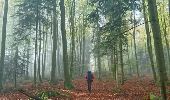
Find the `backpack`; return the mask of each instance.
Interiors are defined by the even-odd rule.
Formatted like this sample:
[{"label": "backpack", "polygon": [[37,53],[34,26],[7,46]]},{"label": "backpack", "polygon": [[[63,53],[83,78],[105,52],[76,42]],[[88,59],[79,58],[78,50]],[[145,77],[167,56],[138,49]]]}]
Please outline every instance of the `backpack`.
[{"label": "backpack", "polygon": [[88,80],[92,80],[92,75],[91,71],[88,71],[87,74],[87,78]]}]

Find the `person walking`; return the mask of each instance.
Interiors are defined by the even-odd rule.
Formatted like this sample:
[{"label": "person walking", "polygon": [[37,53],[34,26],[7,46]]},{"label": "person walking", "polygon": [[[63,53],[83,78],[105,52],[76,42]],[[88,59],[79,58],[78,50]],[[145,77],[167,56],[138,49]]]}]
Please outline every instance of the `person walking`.
[{"label": "person walking", "polygon": [[88,90],[90,94],[91,92],[91,87],[94,77],[93,73],[90,71],[88,71],[86,75],[87,85],[88,83]]}]

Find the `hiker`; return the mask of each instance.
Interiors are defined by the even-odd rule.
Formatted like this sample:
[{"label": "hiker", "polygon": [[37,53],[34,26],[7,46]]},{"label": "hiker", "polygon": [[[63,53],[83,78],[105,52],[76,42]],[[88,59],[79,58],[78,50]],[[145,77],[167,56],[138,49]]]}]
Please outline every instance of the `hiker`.
[{"label": "hiker", "polygon": [[86,78],[88,86],[88,90],[91,94],[91,87],[94,77],[93,73],[90,71],[88,71],[86,75]]}]

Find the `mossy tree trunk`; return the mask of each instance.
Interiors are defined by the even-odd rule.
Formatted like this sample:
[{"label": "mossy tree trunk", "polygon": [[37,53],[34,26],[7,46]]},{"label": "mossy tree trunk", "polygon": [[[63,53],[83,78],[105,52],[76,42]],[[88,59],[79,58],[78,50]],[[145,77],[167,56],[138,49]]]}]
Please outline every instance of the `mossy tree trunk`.
[{"label": "mossy tree trunk", "polygon": [[56,32],[58,32],[57,21],[56,6],[56,0],[53,0],[53,37],[52,35],[53,41],[53,46],[52,57],[52,61],[51,76],[51,83],[55,83],[56,81],[56,57],[57,43],[57,37],[58,33]]},{"label": "mossy tree trunk", "polygon": [[122,43],[122,39],[120,37],[119,39],[119,45],[120,55],[120,59],[121,73],[121,83],[123,86],[124,82],[124,70],[123,57],[123,50],[122,45],[123,47]]},{"label": "mossy tree trunk", "polygon": [[18,61],[18,46],[16,46],[16,47],[15,51],[16,49],[15,53],[14,62],[15,62],[14,71],[14,86],[16,89],[17,83],[17,73]]},{"label": "mossy tree trunk", "polygon": [[8,6],[8,0],[5,0],[4,12],[3,19],[2,34],[1,49],[0,65],[0,90],[2,90],[3,86],[3,79],[4,65],[5,51],[6,37],[6,32],[7,20]]},{"label": "mossy tree trunk", "polygon": [[135,60],[136,66],[137,76],[139,77],[140,76],[139,73],[139,69],[138,58],[137,54],[136,41],[136,20],[135,16],[136,18],[135,14],[135,10],[134,13],[133,20],[134,22],[133,35],[134,48],[135,56]]},{"label": "mossy tree trunk", "polygon": [[155,68],[154,63],[153,56],[152,47],[151,40],[151,36],[149,31],[149,27],[148,18],[146,11],[145,0],[142,1],[143,6],[143,10],[145,25],[145,27],[147,39],[147,48],[150,60],[152,71],[155,83],[157,81]]},{"label": "mossy tree trunk", "polygon": [[166,89],[165,84],[167,75],[165,65],[165,63],[163,49],[161,34],[159,22],[157,8],[156,4],[156,0],[148,0],[148,6],[149,16],[151,23],[152,30],[153,32],[154,44],[156,57],[157,65],[159,73],[160,78],[161,90],[161,96],[163,100],[166,100],[167,98],[166,93]]},{"label": "mossy tree trunk", "polygon": [[42,35],[41,30],[41,23],[39,19],[39,37],[40,35],[39,40],[39,48],[38,61],[38,77],[40,84],[42,81],[40,68],[41,60],[41,39]]},{"label": "mossy tree trunk", "polygon": [[71,19],[70,17],[71,25],[71,58],[70,71],[70,77],[73,78],[74,65],[75,57],[75,25],[74,27],[75,21],[74,22],[75,16],[75,0],[72,1],[71,10]]},{"label": "mossy tree trunk", "polygon": [[69,74],[70,76],[69,72],[68,61],[67,46],[66,32],[65,27],[65,9],[64,0],[60,0],[60,4],[61,18],[61,30],[62,36],[63,50],[63,59],[64,73],[64,79],[65,77],[64,83],[64,87],[69,89],[73,88],[73,86],[71,82],[70,78]]},{"label": "mossy tree trunk", "polygon": [[36,87],[37,79],[37,55],[38,47],[37,49],[38,41],[38,33],[39,19],[39,0],[38,0],[34,3],[36,3],[36,23],[35,28],[36,26],[35,32],[36,30],[35,34],[36,32],[35,43],[35,50],[34,63],[34,84]]}]

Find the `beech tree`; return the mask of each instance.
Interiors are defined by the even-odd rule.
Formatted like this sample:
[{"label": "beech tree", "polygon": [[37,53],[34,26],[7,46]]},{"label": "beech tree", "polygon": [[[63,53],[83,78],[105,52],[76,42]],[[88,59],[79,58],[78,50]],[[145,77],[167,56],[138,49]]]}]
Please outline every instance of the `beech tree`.
[{"label": "beech tree", "polygon": [[4,65],[5,51],[6,45],[5,47],[6,41],[6,32],[7,28],[6,30],[7,25],[7,21],[8,7],[8,0],[5,0],[4,11],[3,19],[2,34],[1,48],[1,52],[0,65],[0,90],[2,90],[3,86],[3,79]]}]

